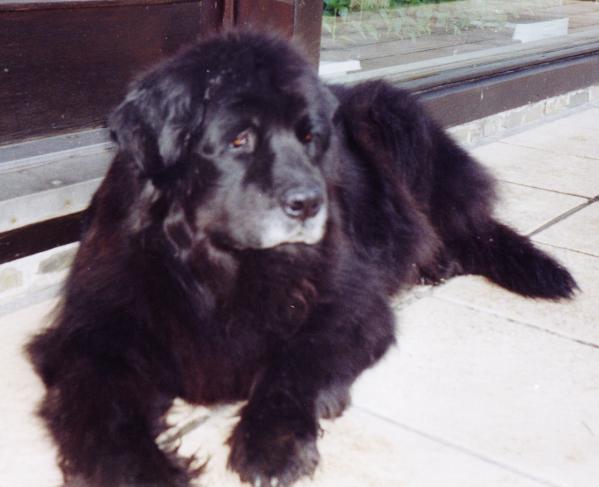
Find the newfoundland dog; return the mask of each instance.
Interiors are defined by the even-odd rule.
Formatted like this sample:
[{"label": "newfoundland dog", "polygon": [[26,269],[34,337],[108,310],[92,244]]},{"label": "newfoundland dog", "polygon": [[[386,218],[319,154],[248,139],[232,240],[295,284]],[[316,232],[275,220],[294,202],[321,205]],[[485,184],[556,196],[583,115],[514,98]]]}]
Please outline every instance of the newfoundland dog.
[{"label": "newfoundland dog", "polygon": [[248,32],[224,34],[198,43],[138,79],[109,121],[118,152],[90,207],[85,230],[53,324],[30,342],[27,352],[48,390],[39,410],[56,443],[67,486],[187,486],[197,473],[186,459],[158,447],[154,439],[166,428],[164,416],[174,398],[205,405],[248,399],[230,436],[229,468],[250,484],[287,486],[313,473],[318,462],[319,419],[340,416],[349,401],[349,387],[363,370],[376,363],[394,341],[394,322],[387,298],[415,282],[436,282],[457,274],[479,274],[512,291],[528,297],[555,299],[570,297],[577,285],[565,268],[492,216],[493,182],[485,170],[454,143],[408,94],[380,80],[351,86],[326,86],[300,54],[284,40]]}]

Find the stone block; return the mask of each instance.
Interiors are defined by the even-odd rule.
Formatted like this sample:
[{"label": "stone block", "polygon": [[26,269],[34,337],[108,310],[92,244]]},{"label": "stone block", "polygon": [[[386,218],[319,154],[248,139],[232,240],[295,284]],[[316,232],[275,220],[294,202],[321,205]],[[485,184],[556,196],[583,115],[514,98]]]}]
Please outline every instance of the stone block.
[{"label": "stone block", "polygon": [[496,135],[500,133],[503,127],[503,123],[506,116],[504,113],[498,113],[500,114],[493,115],[482,120],[482,137],[490,137]]},{"label": "stone block", "polygon": [[568,108],[569,96],[567,95],[562,95],[546,100],[545,109],[545,113],[548,115],[557,114]]},{"label": "stone block", "polygon": [[536,122],[542,119],[545,113],[545,101],[528,105],[526,108],[523,119],[523,124],[528,124]]},{"label": "stone block", "polygon": [[580,90],[582,91],[575,92],[571,94],[569,100],[568,107],[571,108],[577,107],[585,104],[589,102],[590,98],[590,94],[588,90]]},{"label": "stone block", "polygon": [[9,291],[7,290],[13,289],[22,285],[23,283],[23,277],[22,272],[14,268],[10,267],[5,267],[7,268],[0,269],[0,292]]},{"label": "stone block", "polygon": [[508,130],[517,128],[522,126],[526,112],[526,108],[519,108],[517,109],[511,110],[506,113],[503,120],[503,124],[504,128]]},{"label": "stone block", "polygon": [[45,274],[67,269],[71,264],[73,260],[76,250],[74,249],[69,249],[62,251],[58,252],[46,258],[39,263],[38,269],[38,273]]}]

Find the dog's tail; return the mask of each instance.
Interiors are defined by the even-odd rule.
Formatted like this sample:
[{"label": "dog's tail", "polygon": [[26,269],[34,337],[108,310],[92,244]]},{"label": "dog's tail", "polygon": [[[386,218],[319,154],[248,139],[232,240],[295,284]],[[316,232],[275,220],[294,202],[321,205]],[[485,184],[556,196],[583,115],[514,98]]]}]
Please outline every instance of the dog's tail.
[{"label": "dog's tail", "polygon": [[484,231],[471,235],[467,240],[453,243],[453,251],[464,274],[478,274],[511,291],[527,297],[556,300],[571,297],[578,288],[577,283],[568,271],[554,259],[534,246],[528,238],[517,233],[507,226],[492,220]]}]

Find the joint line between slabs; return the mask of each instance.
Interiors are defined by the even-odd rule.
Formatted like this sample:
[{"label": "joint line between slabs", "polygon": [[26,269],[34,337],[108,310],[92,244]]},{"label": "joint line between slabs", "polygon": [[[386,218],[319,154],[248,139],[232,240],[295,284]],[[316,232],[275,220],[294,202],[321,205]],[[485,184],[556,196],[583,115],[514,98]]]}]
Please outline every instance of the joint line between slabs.
[{"label": "joint line between slabs", "polygon": [[563,334],[557,332],[532,323],[502,315],[498,312],[486,307],[473,305],[469,303],[454,298],[443,296],[432,296],[437,299],[459,305],[471,310],[480,312],[500,318],[514,324],[525,326],[544,333],[566,340],[585,346],[590,347],[595,349],[599,349],[599,344],[597,344]]},{"label": "joint line between slabs", "polygon": [[484,462],[512,473],[536,482],[548,487],[562,487],[559,485],[551,482],[528,473],[510,465],[497,460],[446,439],[431,434],[382,415],[360,406],[352,406],[363,413],[407,431],[435,442],[443,445],[459,452],[478,459]]},{"label": "joint line between slabs", "polygon": [[541,226],[527,235],[530,237],[532,237],[553,226],[561,222],[591,205],[598,201],[597,197],[592,199],[575,207],[556,217]]}]

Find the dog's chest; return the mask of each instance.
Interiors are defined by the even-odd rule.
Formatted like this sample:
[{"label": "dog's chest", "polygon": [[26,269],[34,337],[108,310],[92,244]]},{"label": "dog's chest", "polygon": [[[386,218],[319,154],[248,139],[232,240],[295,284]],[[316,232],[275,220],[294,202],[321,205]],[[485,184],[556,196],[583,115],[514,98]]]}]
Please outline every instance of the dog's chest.
[{"label": "dog's chest", "polygon": [[185,388],[195,402],[207,403],[242,399],[246,398],[257,374],[264,368],[272,354],[286,342],[293,339],[306,321],[312,305],[312,294],[306,294],[306,288],[301,289],[291,286],[289,292],[255,296],[252,302],[239,303],[232,309],[221,310],[215,317],[213,327],[218,328],[218,332],[210,337],[204,337],[196,354],[187,361],[191,367],[187,366],[182,370],[195,370],[198,372],[184,377]]}]

